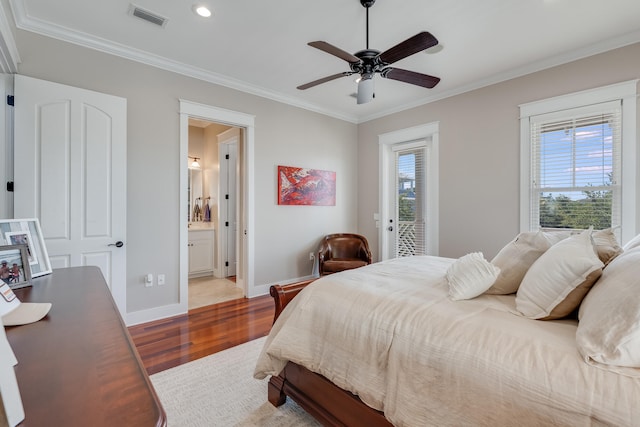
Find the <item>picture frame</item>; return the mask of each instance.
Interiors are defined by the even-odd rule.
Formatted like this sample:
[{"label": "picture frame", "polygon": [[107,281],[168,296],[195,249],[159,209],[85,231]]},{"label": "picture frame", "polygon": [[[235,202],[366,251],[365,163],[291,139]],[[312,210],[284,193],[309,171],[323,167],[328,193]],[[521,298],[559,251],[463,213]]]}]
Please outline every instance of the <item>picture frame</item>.
[{"label": "picture frame", "polygon": [[0,246],[22,244],[27,246],[28,263],[31,276],[33,278],[52,273],[52,269],[45,243],[39,220],[36,218],[28,218],[24,219],[0,219]]},{"label": "picture frame", "polygon": [[336,172],[307,168],[277,165],[277,177],[278,181],[277,186],[278,205],[296,205],[319,206],[336,206]]},{"label": "picture frame", "polygon": [[17,289],[29,286],[31,285],[31,277],[28,250],[28,245],[23,244],[17,245],[4,245],[0,246],[0,280],[8,285],[12,289]]}]

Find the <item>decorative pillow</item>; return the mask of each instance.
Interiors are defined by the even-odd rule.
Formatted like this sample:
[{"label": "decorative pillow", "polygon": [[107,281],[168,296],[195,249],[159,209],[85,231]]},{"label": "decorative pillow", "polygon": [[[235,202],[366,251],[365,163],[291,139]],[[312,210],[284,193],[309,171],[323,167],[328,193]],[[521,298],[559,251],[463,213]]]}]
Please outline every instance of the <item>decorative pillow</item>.
[{"label": "decorative pillow", "polygon": [[496,256],[492,259],[491,263],[500,269],[500,273],[494,284],[487,290],[486,294],[497,294],[502,295],[515,293],[518,289],[523,278],[530,267],[541,255],[551,247],[553,243],[548,234],[541,231],[535,232],[525,232],[521,233],[512,241],[502,248]]},{"label": "decorative pillow", "polygon": [[623,252],[623,249],[619,245],[612,228],[593,232],[592,237],[598,256],[606,267],[612,260]]},{"label": "decorative pillow", "polygon": [[604,271],[601,278],[585,298],[579,310],[579,323],[576,335],[576,340],[579,352],[587,360],[609,365],[640,368],[640,246],[626,251],[610,263]]},{"label": "decorative pillow", "polygon": [[449,285],[449,295],[454,300],[472,299],[484,293],[494,282],[500,271],[500,269],[486,261],[482,253],[476,252],[464,256],[455,261],[447,270],[446,275]]},{"label": "decorative pillow", "polygon": [[516,296],[516,307],[518,311],[528,318],[546,320],[556,319],[565,317],[578,307],[584,297],[602,273],[603,263],[597,256],[591,237],[592,230],[590,229],[559,242],[542,255],[530,268],[523,279]]},{"label": "decorative pillow", "polygon": [[548,230],[543,232],[550,240],[552,245],[573,235],[580,234],[581,231],[577,230],[569,229],[564,230]]},{"label": "decorative pillow", "polygon": [[637,247],[640,247],[640,234],[639,234],[633,238],[633,239],[623,246],[623,250],[626,251],[633,249]]}]

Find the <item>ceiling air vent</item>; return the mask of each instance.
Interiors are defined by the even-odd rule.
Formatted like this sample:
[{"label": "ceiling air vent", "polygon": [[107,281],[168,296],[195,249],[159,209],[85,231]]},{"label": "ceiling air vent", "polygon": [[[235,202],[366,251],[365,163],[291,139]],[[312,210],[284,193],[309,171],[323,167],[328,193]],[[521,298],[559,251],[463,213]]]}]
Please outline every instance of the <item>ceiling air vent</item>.
[{"label": "ceiling air vent", "polygon": [[168,19],[152,12],[144,9],[131,3],[130,10],[130,14],[136,17],[156,25],[163,27],[167,24]]}]

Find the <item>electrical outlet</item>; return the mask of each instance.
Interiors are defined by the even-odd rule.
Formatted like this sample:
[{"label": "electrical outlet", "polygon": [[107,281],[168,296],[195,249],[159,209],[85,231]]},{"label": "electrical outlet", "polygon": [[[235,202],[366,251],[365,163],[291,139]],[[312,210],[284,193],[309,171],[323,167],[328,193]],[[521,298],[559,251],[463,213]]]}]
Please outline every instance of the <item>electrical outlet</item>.
[{"label": "electrical outlet", "polygon": [[165,285],[166,281],[165,274],[158,274],[157,279],[158,285]]},{"label": "electrical outlet", "polygon": [[314,252],[310,252],[309,255],[309,260],[312,261],[316,258],[315,257]]}]

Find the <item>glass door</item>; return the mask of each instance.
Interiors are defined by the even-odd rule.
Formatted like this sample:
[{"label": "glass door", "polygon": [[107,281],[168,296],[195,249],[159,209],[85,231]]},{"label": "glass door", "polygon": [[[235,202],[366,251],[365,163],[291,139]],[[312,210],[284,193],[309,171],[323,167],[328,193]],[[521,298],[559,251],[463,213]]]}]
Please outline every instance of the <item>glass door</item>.
[{"label": "glass door", "polygon": [[426,239],[425,232],[425,220],[426,173],[424,158],[424,147],[403,149],[395,152],[395,188],[394,195],[396,210],[395,214],[396,222],[394,241],[395,257],[400,257],[425,254]]}]

